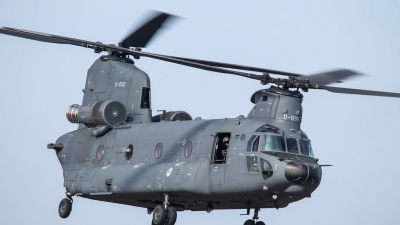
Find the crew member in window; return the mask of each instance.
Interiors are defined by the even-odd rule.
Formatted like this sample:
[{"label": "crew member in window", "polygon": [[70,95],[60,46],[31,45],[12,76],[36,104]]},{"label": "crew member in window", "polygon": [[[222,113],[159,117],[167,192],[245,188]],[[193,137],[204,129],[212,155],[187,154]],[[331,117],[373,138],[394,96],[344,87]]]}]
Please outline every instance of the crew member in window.
[{"label": "crew member in window", "polygon": [[224,158],[224,160],[227,155],[227,151],[229,147],[229,137],[224,137],[222,141],[224,147],[221,152],[222,152],[222,154]]}]

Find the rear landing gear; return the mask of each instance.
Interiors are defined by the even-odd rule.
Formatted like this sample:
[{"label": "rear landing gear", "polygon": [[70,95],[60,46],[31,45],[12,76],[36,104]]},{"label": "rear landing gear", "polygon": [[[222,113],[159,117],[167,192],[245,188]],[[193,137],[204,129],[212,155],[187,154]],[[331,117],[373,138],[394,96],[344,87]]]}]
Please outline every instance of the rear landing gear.
[{"label": "rear landing gear", "polygon": [[214,207],[212,203],[210,201],[207,205],[206,210],[207,213],[211,213],[209,212],[213,211]]},{"label": "rear landing gear", "polygon": [[65,198],[63,199],[62,199],[59,205],[58,212],[60,217],[63,218],[67,218],[72,210],[72,201],[70,199],[66,198]]},{"label": "rear landing gear", "polygon": [[66,198],[62,199],[60,202],[58,209],[59,216],[62,218],[67,218],[70,214],[72,210],[72,206],[73,200],[70,192],[69,192],[67,188],[65,194],[66,194]]},{"label": "rear landing gear", "polygon": [[166,194],[165,193],[165,198],[164,205],[159,205],[154,208],[152,221],[152,225],[174,225],[176,221],[177,217],[177,213],[175,208],[169,205],[168,198],[170,197]]}]

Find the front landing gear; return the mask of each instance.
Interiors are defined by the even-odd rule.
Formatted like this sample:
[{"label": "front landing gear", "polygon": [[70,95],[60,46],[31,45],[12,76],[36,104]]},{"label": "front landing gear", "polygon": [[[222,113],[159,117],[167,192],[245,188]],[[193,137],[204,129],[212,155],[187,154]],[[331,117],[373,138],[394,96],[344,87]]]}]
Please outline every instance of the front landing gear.
[{"label": "front landing gear", "polygon": [[166,194],[165,193],[165,198],[164,205],[159,205],[154,208],[152,221],[152,225],[174,225],[176,221],[177,217],[177,213],[175,208],[169,205],[168,198],[170,197]]},{"label": "front landing gear", "polygon": [[170,206],[169,206],[167,210],[167,221],[166,225],[174,225],[177,219],[177,213],[175,208]]},{"label": "front landing gear", "polygon": [[59,205],[58,212],[60,217],[63,218],[67,218],[72,210],[72,202],[69,198],[66,198],[62,199]]},{"label": "front landing gear", "polygon": [[166,209],[161,205],[157,205],[159,206],[156,206],[153,212],[153,217],[152,221],[154,225],[164,225],[164,223],[166,220],[167,214]]},{"label": "front landing gear", "polygon": [[[254,214],[253,219],[246,220],[244,224],[245,225],[264,225],[266,224],[262,221],[256,221],[259,219],[258,214],[259,210],[260,210],[259,208],[255,208],[254,210]],[[249,211],[248,212],[249,214]]]}]

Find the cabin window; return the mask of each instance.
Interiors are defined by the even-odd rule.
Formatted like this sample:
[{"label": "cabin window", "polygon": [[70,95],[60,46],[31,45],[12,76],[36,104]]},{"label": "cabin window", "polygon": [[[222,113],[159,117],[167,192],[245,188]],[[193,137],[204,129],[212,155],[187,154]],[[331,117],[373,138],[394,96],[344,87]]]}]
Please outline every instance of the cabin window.
[{"label": "cabin window", "polygon": [[297,140],[293,138],[287,138],[287,146],[288,152],[292,153],[299,154],[298,143],[297,145]]},{"label": "cabin window", "polygon": [[158,159],[161,157],[163,149],[163,146],[161,142],[159,143],[158,143],[155,149],[155,153],[153,154],[155,154],[155,158]]},{"label": "cabin window", "polygon": [[248,169],[248,172],[259,172],[258,163],[258,157],[256,156],[246,156],[247,165]]},{"label": "cabin window", "polygon": [[144,87],[142,89],[141,107],[142,108],[144,108],[149,109],[150,107],[150,88]]},{"label": "cabin window", "polygon": [[263,179],[265,180],[272,176],[273,174],[273,170],[271,165],[267,160],[260,158],[261,169],[262,171]]},{"label": "cabin window", "polygon": [[225,164],[229,148],[229,144],[231,135],[230,133],[218,133],[215,138],[213,148],[213,152],[211,162],[211,164]]},{"label": "cabin window", "polygon": [[189,141],[186,145],[184,149],[184,154],[186,158],[190,157],[191,153],[192,153],[193,145],[191,141]]},{"label": "cabin window", "polygon": [[311,142],[309,140],[305,140],[305,139],[300,141],[301,150],[301,154],[304,155],[314,157],[313,151],[311,146]]},{"label": "cabin window", "polygon": [[97,150],[97,161],[101,161],[104,155],[105,150],[103,145],[101,145]]},{"label": "cabin window", "polygon": [[262,98],[262,101],[267,101],[268,100],[268,96],[266,95],[265,94]]},{"label": "cabin window", "polygon": [[133,146],[134,145],[130,144],[124,148],[125,156],[126,160],[130,160],[132,156],[133,152]]},{"label": "cabin window", "polygon": [[265,136],[264,134],[264,138],[261,151],[285,151],[284,144],[284,142],[282,136],[279,136],[266,134]]}]

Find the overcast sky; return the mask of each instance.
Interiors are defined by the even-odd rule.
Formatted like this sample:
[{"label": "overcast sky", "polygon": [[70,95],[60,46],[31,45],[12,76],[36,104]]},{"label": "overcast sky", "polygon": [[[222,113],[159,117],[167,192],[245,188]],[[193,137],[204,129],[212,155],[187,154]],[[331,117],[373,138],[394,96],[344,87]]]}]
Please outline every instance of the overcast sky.
[{"label": "overcast sky", "polygon": [[[400,92],[400,1],[339,0],[309,1],[208,1],[118,1],[17,1],[2,1],[0,9],[0,25],[72,37],[85,40],[116,44],[127,34],[144,20],[148,9],[164,11],[183,17],[166,30],[143,51],[226,62],[306,74],[311,74],[335,68],[350,68],[365,74],[365,78],[350,81],[339,85],[353,88]],[[92,50],[73,46],[51,44],[0,35],[0,72],[1,80],[0,97],[0,130],[2,147],[0,160],[1,184],[0,224],[150,224],[151,217],[145,209],[76,198],[70,218],[62,219],[57,214],[58,203],[64,196],[62,171],[54,152],[46,148],[47,144],[53,142],[61,135],[77,128],[65,119],[65,110],[70,104],[81,104],[87,69],[100,55],[94,54]],[[400,99],[357,96],[330,93],[322,90],[312,90],[304,95],[302,128],[311,138],[315,154],[322,164],[333,164],[333,167],[323,168],[322,183],[311,197],[292,204],[283,209],[263,209],[260,213],[261,220],[273,225],[302,224],[332,225],[343,224],[398,224],[400,203],[398,171],[399,157]],[[205,119],[246,116],[253,106],[250,100],[252,93],[263,88],[258,82],[231,75],[208,72],[143,57],[135,64],[150,75],[152,85],[152,110],[185,110],[194,117],[200,116]],[[179,212],[177,224],[241,224],[252,216],[240,216],[245,210],[210,212]]]}]

